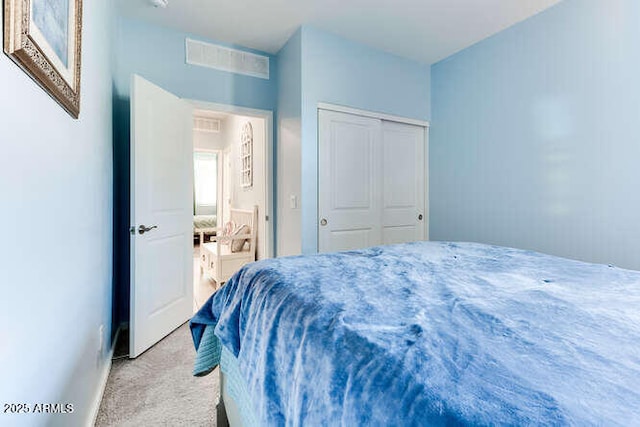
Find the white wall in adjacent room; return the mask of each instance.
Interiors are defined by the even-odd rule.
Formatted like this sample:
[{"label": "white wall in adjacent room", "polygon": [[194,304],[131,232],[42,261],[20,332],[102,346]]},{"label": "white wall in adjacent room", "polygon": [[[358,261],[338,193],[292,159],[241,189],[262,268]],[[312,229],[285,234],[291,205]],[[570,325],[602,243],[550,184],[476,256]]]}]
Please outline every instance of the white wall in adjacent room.
[{"label": "white wall in adjacent room", "polygon": [[[231,148],[231,201],[231,207],[242,209],[252,209],[254,205],[258,205],[258,234],[267,228],[265,218],[266,213],[265,192],[266,188],[265,151],[266,138],[265,129],[265,120],[260,118],[231,115],[225,121],[226,130],[225,135]],[[243,127],[246,123],[250,123],[253,130],[253,185],[249,188],[242,188],[240,175],[241,165],[240,151],[241,147],[241,135]],[[265,257],[266,249],[263,242],[258,241],[258,259]]]}]

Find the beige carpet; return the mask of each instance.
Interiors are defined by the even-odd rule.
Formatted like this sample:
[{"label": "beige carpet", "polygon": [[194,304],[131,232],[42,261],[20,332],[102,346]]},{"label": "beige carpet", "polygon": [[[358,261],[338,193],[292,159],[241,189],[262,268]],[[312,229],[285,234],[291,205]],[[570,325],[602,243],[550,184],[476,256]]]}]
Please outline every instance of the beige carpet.
[{"label": "beige carpet", "polygon": [[188,326],[186,323],[135,360],[128,359],[114,360],[97,420],[96,426],[215,426],[215,405],[219,391],[219,378],[217,370],[203,378],[192,377],[192,366],[195,354]]}]

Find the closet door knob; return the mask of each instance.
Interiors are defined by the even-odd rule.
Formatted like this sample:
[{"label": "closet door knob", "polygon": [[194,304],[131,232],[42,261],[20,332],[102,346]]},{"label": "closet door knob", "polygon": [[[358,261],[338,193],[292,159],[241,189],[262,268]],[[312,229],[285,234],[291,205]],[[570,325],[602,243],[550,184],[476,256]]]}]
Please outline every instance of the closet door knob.
[{"label": "closet door knob", "polygon": [[418,220],[421,221],[423,220],[423,215],[421,214],[418,215]]},{"label": "closet door knob", "polygon": [[323,218],[320,221],[320,225],[322,226],[326,226],[328,223],[327,219]]}]

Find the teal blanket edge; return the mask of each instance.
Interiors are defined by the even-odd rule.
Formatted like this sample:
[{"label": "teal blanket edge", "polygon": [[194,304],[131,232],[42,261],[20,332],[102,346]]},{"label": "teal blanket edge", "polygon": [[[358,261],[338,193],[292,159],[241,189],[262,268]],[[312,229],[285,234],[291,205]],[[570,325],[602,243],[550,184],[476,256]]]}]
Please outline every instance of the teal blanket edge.
[{"label": "teal blanket edge", "polygon": [[231,352],[222,345],[219,338],[215,334],[215,324],[205,324],[197,323],[197,317],[195,322],[191,321],[190,325],[196,353],[193,370],[193,376],[202,377],[212,373],[218,365],[226,377],[225,390],[238,406],[243,426],[258,426],[257,420],[245,381],[240,371],[238,362]]},{"label": "teal blanket edge", "polygon": [[196,356],[193,369],[193,376],[205,376],[210,373],[220,364],[222,351],[222,346],[218,337],[214,333],[215,325],[204,325],[200,341],[198,345],[196,345]]}]

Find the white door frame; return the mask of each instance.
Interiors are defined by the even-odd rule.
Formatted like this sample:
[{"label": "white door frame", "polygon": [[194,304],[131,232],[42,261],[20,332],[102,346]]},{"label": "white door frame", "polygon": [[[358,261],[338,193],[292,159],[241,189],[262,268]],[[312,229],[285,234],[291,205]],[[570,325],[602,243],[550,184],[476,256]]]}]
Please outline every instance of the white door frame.
[{"label": "white door frame", "polygon": [[266,139],[265,144],[265,158],[266,162],[264,179],[266,184],[265,187],[265,213],[268,218],[266,222],[267,226],[266,233],[266,249],[265,258],[273,258],[275,252],[274,245],[275,241],[274,236],[274,223],[275,219],[273,210],[274,202],[273,198],[274,194],[273,153],[274,153],[273,122],[273,111],[242,107],[229,104],[223,104],[191,99],[184,99],[193,105],[195,109],[209,110],[264,119],[266,129],[265,130]]},{"label": "white door frame", "polygon": [[408,124],[426,128],[430,128],[430,122],[418,119],[414,119],[377,112],[365,110],[334,104],[322,102],[318,102],[318,109],[326,110],[373,118],[388,121]]},{"label": "white door frame", "polygon": [[[409,118],[378,112],[359,109],[331,103],[319,102],[317,106],[317,110],[325,110],[372,118],[381,120],[407,124],[422,127],[425,129],[424,135],[425,139],[425,148],[424,146],[425,159],[424,157],[426,172],[424,175],[425,193],[424,205],[425,211],[424,236],[424,240],[429,240],[429,224],[430,220],[429,199],[429,134],[430,122],[422,120]],[[319,148],[319,133],[320,127],[318,123],[317,145]],[[319,253],[319,240],[315,251]],[[318,162],[321,160],[318,155]],[[320,206],[319,199],[318,206]]]}]

